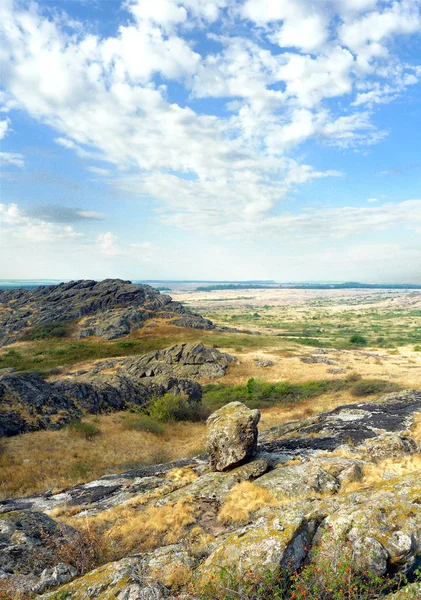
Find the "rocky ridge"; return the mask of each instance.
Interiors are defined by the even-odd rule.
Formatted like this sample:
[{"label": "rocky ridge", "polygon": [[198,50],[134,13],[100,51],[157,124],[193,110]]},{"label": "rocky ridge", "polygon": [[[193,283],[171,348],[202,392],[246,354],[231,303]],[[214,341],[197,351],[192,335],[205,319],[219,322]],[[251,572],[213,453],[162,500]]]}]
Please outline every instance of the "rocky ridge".
[{"label": "rocky ridge", "polygon": [[142,327],[147,320],[154,318],[166,319],[173,325],[201,329],[214,329],[212,322],[197,314],[191,313],[178,302],[148,285],[140,285],[118,279],[106,279],[99,282],[88,280],[73,281],[52,286],[42,286],[34,290],[24,289],[0,290],[0,347],[15,342],[30,332],[32,328],[57,323],[63,324],[74,322],[74,335],[79,338],[95,336],[110,340],[125,336]]},{"label": "rocky ridge", "polygon": [[[420,457],[420,448],[411,432],[412,425],[421,413],[421,391],[406,391],[385,397],[381,401],[341,407],[313,418],[291,423],[262,432],[257,449],[244,438],[243,446],[253,450],[224,471],[211,471],[207,456],[133,470],[124,474],[106,476],[96,481],[59,492],[0,502],[0,567],[3,571],[3,581],[35,590],[47,589],[60,585],[59,577],[74,579],[74,565],[55,555],[37,536],[40,521],[46,514],[67,514],[67,528],[82,518],[102,523],[125,509],[133,520],[148,509],[177,511],[181,502],[191,507],[194,517],[188,521],[182,535],[170,542],[163,540],[141,553],[133,552],[67,583],[54,592],[46,592],[41,598],[78,600],[113,598],[120,600],[179,598],[184,584],[180,574],[189,575],[198,587],[217,579],[222,568],[233,569],[241,582],[250,570],[262,567],[276,577],[283,572],[293,572],[307,564],[323,567],[326,558],[333,564],[349,550],[354,569],[369,570],[377,575],[411,579],[421,562],[421,471],[417,468],[400,476],[388,474],[371,486],[364,484],[365,475],[385,458]],[[252,439],[258,416],[245,406],[227,406],[209,421],[209,448],[220,455],[231,439],[241,445],[241,430],[249,427]],[[247,489],[235,490],[247,483],[273,499],[256,506],[239,521],[220,521],[221,509],[230,498],[239,506]],[[40,559],[31,572],[21,573],[19,556],[32,550]],[[406,588],[414,596],[404,595],[392,589],[374,597],[415,598],[419,584],[414,583]],[[198,529],[207,541],[199,552],[193,550],[192,537]],[[238,410],[238,428],[223,426],[224,414],[228,409],[233,423]],[[212,430],[219,420],[223,427],[219,439]],[[343,492],[345,486],[359,482],[357,491]],[[212,597],[192,593],[185,598]],[[60,527],[48,521],[48,528]],[[75,529],[67,535],[78,535]]]},{"label": "rocky ridge", "polygon": [[200,343],[175,345],[140,356],[110,360],[98,361],[91,368],[79,371],[74,375],[47,381],[35,373],[17,373],[10,369],[0,370],[0,436],[9,436],[45,428],[58,429],[70,421],[79,418],[86,413],[94,414],[98,413],[123,410],[132,405],[140,406],[150,400],[153,396],[161,396],[168,392],[187,395],[191,403],[200,402],[202,394],[201,385],[197,380],[223,376],[228,366],[235,358],[216,349],[206,347]]}]

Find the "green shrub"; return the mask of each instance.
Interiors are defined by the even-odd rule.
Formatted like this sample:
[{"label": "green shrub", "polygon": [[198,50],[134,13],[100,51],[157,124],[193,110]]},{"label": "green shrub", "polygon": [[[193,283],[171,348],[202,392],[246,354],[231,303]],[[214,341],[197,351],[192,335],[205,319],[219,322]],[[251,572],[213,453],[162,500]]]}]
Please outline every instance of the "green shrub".
[{"label": "green shrub", "polygon": [[352,386],[351,390],[351,394],[356,397],[362,397],[374,394],[393,392],[399,389],[397,385],[391,382],[383,380],[371,379],[361,379]]},{"label": "green shrub", "polygon": [[356,372],[351,372],[353,373],[348,374],[345,379],[347,383],[354,383],[361,380],[362,378],[361,374],[360,374]]},{"label": "green shrub", "polygon": [[123,423],[124,428],[129,430],[149,432],[155,434],[160,435],[165,433],[165,429],[162,424],[153,419],[149,416],[145,414],[133,413],[128,413],[124,416]]},{"label": "green shrub", "polygon": [[301,384],[292,384],[286,381],[271,383],[259,380],[254,378],[250,378],[245,385],[241,385],[227,386],[223,384],[210,384],[203,386],[203,403],[206,409],[210,409],[214,410],[232,401],[240,401],[246,404],[250,408],[272,406],[281,403],[299,401],[309,399],[330,391],[337,391],[349,386],[344,380],[333,380],[312,381]]},{"label": "green shrub", "polygon": [[366,338],[360,334],[354,334],[349,338],[349,342],[351,345],[358,346],[363,346],[367,345],[368,342]]},{"label": "green shrub", "polygon": [[416,345],[413,349],[413,351],[420,352],[421,352],[421,345]]},{"label": "green shrub", "polygon": [[202,418],[201,408],[199,404],[195,405],[191,404],[186,396],[182,395],[175,395],[168,393],[160,397],[154,397],[149,404],[147,408],[147,412],[152,420],[160,422],[179,421],[196,421]]},{"label": "green shrub", "polygon": [[69,324],[60,322],[53,322],[48,324],[35,326],[25,333],[22,339],[30,341],[31,340],[36,340],[50,338],[60,338],[65,337],[69,335]]},{"label": "green shrub", "polygon": [[95,425],[81,421],[72,421],[67,425],[68,429],[72,435],[78,436],[83,438],[87,440],[91,440],[100,434],[100,430]]}]

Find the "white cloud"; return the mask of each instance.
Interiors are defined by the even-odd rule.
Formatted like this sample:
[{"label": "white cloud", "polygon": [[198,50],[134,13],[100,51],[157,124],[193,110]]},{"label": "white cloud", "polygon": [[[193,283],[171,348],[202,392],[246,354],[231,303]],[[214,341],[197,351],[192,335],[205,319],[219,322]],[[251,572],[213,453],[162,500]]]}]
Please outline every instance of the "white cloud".
[{"label": "white cloud", "polygon": [[8,129],[9,125],[9,120],[7,119],[3,120],[0,120],[0,140],[4,138],[7,134]]},{"label": "white cloud", "polygon": [[[408,65],[392,55],[394,37],[416,31],[420,23],[417,4],[406,1],[376,4],[373,0],[313,2],[309,0],[249,0],[234,5],[224,0],[129,0],[125,5],[127,18],[112,37],[96,36],[73,24],[71,34],[60,20],[51,20],[34,4],[27,10],[17,3],[12,11],[10,1],[1,5],[3,31],[2,70],[7,99],[56,131],[56,143],[85,159],[105,159],[115,170],[86,166],[94,175],[107,176],[110,184],[157,203],[164,222],[201,230],[209,226],[215,233],[230,235],[234,230],[247,235],[258,218],[260,229],[276,225],[285,197],[298,186],[322,177],[338,176],[336,169],[317,169],[298,157],[296,149],[310,138],[345,149],[380,142],[387,133],[375,128],[370,107],[381,102],[390,101],[417,82],[421,74],[419,67]],[[108,231],[95,241],[100,250],[116,256],[122,247]],[[193,43],[196,32],[212,22],[212,53]],[[207,108],[206,99],[227,99],[229,112]],[[6,152],[4,160],[23,167],[24,156]],[[287,227],[306,223],[305,217],[282,216]],[[244,32],[253,23],[258,31]],[[285,50],[280,52],[271,46],[274,42]],[[176,80],[178,93],[174,94],[172,84]],[[192,108],[204,99],[200,109]]]},{"label": "white cloud", "polygon": [[87,169],[91,172],[96,175],[102,176],[106,176],[110,175],[110,171],[107,169],[102,168],[94,166],[91,166]]},{"label": "white cloud", "polygon": [[378,201],[378,199],[376,198],[370,197],[372,198],[368,198],[367,201],[369,203],[377,203]]},{"label": "white cloud", "polygon": [[9,165],[7,164],[13,165],[19,167],[23,167],[25,163],[25,157],[20,153],[4,152],[0,152],[0,164],[2,164]]}]

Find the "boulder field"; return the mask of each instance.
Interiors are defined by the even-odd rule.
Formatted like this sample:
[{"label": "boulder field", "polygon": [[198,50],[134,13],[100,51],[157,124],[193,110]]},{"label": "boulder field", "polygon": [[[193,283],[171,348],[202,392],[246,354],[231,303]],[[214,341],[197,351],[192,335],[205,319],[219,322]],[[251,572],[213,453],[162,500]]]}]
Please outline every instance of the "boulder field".
[{"label": "boulder field", "polygon": [[[390,578],[390,585],[372,598],[418,598],[420,589],[415,574],[421,563],[421,492],[420,449],[414,427],[421,414],[421,392],[411,390],[386,396],[379,401],[341,407],[318,416],[265,430],[257,439],[258,413],[235,401],[209,417],[207,446],[209,454],[161,465],[143,467],[64,490],[0,502],[0,582],[51,600],[115,599],[120,600],[179,598],[221,598],[203,590],[223,572],[234,572],[239,582],[260,569],[274,577],[292,575],[309,564],[320,570],[339,563],[349,553],[353,570]],[[101,526],[109,549],[119,541],[119,555],[97,567],[88,561],[82,568],[73,555],[60,550],[79,535],[77,529],[85,521],[93,529]],[[388,458],[412,466],[398,474],[379,468]],[[399,591],[398,587],[405,577],[409,584]],[[366,479],[378,469],[379,477]]]},{"label": "boulder field", "polygon": [[212,348],[207,348],[201,343],[185,343],[172,346],[140,356],[100,361],[89,368],[79,371],[74,375],[47,381],[35,373],[17,373],[10,369],[0,370],[0,436],[10,436],[40,429],[58,429],[70,421],[81,418],[85,413],[98,413],[123,410],[132,405],[140,406],[155,396],[161,396],[166,393],[185,394],[191,403],[200,402],[202,394],[201,386],[197,380],[205,378],[210,379],[223,376],[228,366],[235,358]]}]

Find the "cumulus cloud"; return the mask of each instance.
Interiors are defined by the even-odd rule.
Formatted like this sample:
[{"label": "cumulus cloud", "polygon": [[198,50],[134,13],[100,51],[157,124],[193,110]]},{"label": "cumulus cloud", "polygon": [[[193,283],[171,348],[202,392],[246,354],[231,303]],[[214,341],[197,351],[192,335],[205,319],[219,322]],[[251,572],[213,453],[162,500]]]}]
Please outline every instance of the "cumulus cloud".
[{"label": "cumulus cloud", "polygon": [[[200,229],[207,226],[221,234],[234,230],[248,232],[256,218],[269,229],[279,218],[283,201],[298,187],[319,178],[340,175],[334,168],[318,169],[297,158],[296,149],[309,139],[346,149],[378,143],[388,134],[375,128],[372,106],[393,100],[420,80],[420,66],[407,64],[394,53],[394,42],[398,36],[413,34],[420,29],[420,6],[409,0],[382,3],[371,0],[327,0],[321,3],[308,0],[242,0],[233,4],[223,0],[128,0],[122,5],[126,13],[116,32],[108,37],[90,33],[80,24],[66,22],[66,17],[54,20],[33,2],[29,8],[9,1],[0,6],[3,32],[2,70],[8,106],[17,106],[56,131],[56,143],[85,160],[105,160],[110,168],[86,165],[91,174],[106,177],[109,184],[146,198],[159,206],[163,222]],[[196,109],[197,101],[217,98],[226,102],[226,110]],[[211,23],[210,50],[195,41]],[[112,253],[117,246],[111,237],[96,240],[103,250]],[[25,164],[22,154],[5,153],[4,160],[21,167]]]}]

